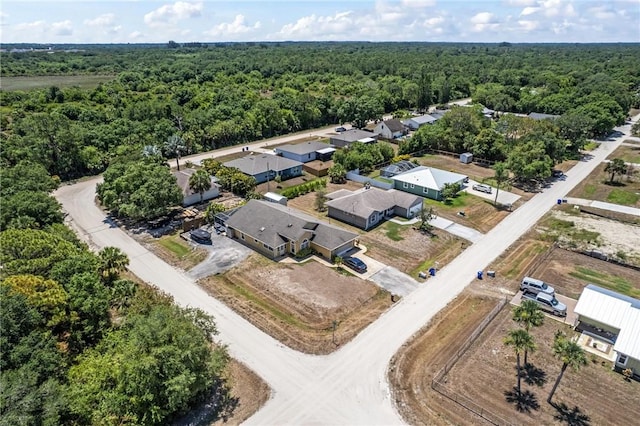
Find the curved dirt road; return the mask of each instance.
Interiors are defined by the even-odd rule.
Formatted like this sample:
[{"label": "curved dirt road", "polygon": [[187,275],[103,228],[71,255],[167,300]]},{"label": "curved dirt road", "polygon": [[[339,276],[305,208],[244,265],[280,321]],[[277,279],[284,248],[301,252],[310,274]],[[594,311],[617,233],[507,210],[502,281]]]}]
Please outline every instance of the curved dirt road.
[{"label": "curved dirt road", "polygon": [[[142,279],[173,295],[177,303],[201,308],[215,316],[220,332],[219,340],[228,344],[231,355],[248,365],[268,383],[273,391],[271,398],[261,410],[248,420],[247,424],[273,425],[292,424],[358,424],[367,425],[404,423],[395,410],[386,379],[386,371],[389,360],[400,346],[459,294],[474,279],[476,271],[486,269],[492,261],[533,225],[619,145],[625,136],[606,142],[594,151],[591,159],[579,163],[566,174],[566,180],[557,182],[512,213],[491,231],[482,237],[425,284],[402,300],[338,351],[328,356],[309,356],[289,349],[254,327],[221,303],[210,297],[183,273],[170,267],[116,227],[107,222],[104,215],[93,203],[96,179],[62,187],[56,193],[76,230],[95,247],[114,246],[121,248],[131,259],[130,270]],[[628,134],[630,129],[628,125],[618,129]]]}]

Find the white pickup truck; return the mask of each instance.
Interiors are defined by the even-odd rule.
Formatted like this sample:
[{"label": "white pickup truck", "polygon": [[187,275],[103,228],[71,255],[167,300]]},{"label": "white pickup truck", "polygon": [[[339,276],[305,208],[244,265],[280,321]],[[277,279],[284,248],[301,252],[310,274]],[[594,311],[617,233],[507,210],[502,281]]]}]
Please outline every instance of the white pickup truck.
[{"label": "white pickup truck", "polygon": [[524,291],[522,295],[522,300],[531,300],[535,302],[539,305],[542,310],[552,313],[554,315],[563,317],[567,315],[567,306],[556,299],[555,295],[551,295],[546,293],[540,292],[536,294]]}]

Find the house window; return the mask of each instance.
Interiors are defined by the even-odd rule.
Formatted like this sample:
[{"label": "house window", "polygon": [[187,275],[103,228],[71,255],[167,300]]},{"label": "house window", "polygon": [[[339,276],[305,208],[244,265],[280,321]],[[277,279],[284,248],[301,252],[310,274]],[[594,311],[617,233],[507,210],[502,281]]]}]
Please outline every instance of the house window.
[{"label": "house window", "polygon": [[403,188],[408,188],[408,183],[404,182],[403,184]]},{"label": "house window", "polygon": [[304,239],[301,245],[301,249],[304,249],[309,247],[309,240],[305,239],[305,241]]},{"label": "house window", "polygon": [[429,191],[428,188],[424,187],[426,188],[423,188],[423,192],[426,193],[430,192]]},{"label": "house window", "polygon": [[258,243],[258,240],[256,239],[253,240],[255,241],[253,242]]},{"label": "house window", "polygon": [[244,240],[245,238],[244,234],[241,234],[241,239]]},{"label": "house window", "polygon": [[617,364],[624,366],[626,366],[628,360],[628,356],[620,353],[618,356]]},{"label": "house window", "polygon": [[415,185],[413,184],[411,184],[410,188],[411,186],[411,189],[413,189]]}]

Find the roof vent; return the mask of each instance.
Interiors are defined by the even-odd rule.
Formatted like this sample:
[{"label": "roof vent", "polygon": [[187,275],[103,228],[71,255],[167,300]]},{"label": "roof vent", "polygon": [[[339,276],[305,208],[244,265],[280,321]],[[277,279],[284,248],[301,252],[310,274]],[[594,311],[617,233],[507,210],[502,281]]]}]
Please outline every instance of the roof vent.
[{"label": "roof vent", "polygon": [[287,227],[292,227],[292,223],[288,223]]},{"label": "roof vent", "polygon": [[261,233],[263,231],[265,230],[265,227],[262,227],[259,229]]}]

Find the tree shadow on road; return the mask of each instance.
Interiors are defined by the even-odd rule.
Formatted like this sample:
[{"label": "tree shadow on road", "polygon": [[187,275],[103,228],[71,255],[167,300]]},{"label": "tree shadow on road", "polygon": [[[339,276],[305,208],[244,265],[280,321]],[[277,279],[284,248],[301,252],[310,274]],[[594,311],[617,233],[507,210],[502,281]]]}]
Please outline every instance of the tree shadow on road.
[{"label": "tree shadow on road", "polygon": [[590,418],[586,413],[582,412],[580,408],[576,406],[570,409],[565,403],[553,403],[552,401],[551,405],[557,410],[557,414],[554,415],[554,419],[567,424],[571,426],[586,426],[590,425]]},{"label": "tree shadow on road", "polygon": [[537,410],[541,407],[538,402],[537,396],[528,390],[524,391],[519,394],[516,387],[515,387],[508,391],[504,391],[505,397],[507,402],[514,405],[519,412],[524,412],[529,413],[533,410]]},{"label": "tree shadow on road", "polygon": [[528,364],[524,367],[522,376],[526,384],[533,385],[540,387],[546,384],[547,380],[547,375],[545,371],[536,367],[532,364]]}]

